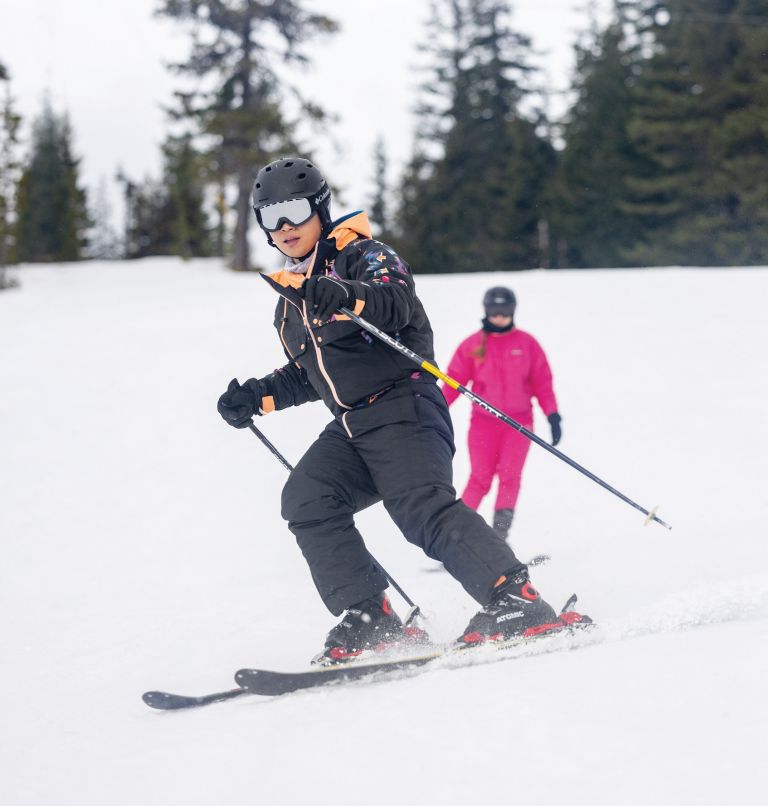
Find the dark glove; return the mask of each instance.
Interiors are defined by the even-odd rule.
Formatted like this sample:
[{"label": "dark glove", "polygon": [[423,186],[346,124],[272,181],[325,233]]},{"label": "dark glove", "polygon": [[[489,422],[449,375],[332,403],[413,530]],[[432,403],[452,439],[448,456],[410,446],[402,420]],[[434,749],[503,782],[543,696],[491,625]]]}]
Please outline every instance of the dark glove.
[{"label": "dark glove", "polygon": [[326,276],[313,277],[308,278],[303,287],[308,316],[316,324],[329,320],[332,315],[343,307],[353,308],[355,301],[354,291],[348,283],[336,277]]},{"label": "dark glove", "polygon": [[560,442],[562,435],[562,430],[560,425],[562,417],[556,412],[547,416],[551,428],[552,440],[551,445],[555,446]]},{"label": "dark glove", "polygon": [[248,380],[242,386],[237,379],[232,379],[229,384],[227,390],[219,399],[217,406],[218,411],[227,423],[237,428],[247,427],[251,423],[253,415],[260,415],[261,400],[266,391],[263,382],[253,379]]}]

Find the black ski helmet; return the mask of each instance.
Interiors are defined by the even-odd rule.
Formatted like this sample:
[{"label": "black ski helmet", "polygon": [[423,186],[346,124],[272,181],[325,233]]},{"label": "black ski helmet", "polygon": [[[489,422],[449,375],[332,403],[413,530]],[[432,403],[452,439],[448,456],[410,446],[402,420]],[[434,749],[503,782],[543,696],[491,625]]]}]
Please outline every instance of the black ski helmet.
[{"label": "black ski helmet", "polygon": [[504,287],[493,287],[486,292],[483,299],[483,305],[487,316],[498,314],[514,317],[516,306],[516,298],[514,293],[511,289]]},{"label": "black ski helmet", "polygon": [[261,168],[256,177],[252,193],[253,210],[257,213],[263,207],[278,202],[307,197],[313,210],[318,213],[324,232],[328,229],[331,222],[330,213],[330,189],[320,170],[309,160],[299,157],[283,157]]}]

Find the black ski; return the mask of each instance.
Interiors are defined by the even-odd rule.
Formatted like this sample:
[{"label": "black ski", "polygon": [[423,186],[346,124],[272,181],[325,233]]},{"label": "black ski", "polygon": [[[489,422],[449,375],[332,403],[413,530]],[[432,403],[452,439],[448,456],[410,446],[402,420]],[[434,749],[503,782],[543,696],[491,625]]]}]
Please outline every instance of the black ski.
[{"label": "black ski", "polygon": [[300,672],[283,672],[261,669],[241,669],[234,676],[238,685],[254,694],[265,696],[277,696],[305,689],[370,679],[374,682],[378,676],[383,679],[394,673],[418,669],[440,659],[448,659],[460,667],[463,659],[478,658],[478,653],[497,652],[502,660],[505,651],[537,643],[543,639],[560,635],[572,634],[593,626],[590,618],[572,612],[578,597],[574,594],[568,600],[561,611],[561,617],[565,619],[566,614],[572,614],[577,619],[569,623],[564,620],[563,626],[530,636],[520,636],[503,641],[483,644],[478,647],[461,648],[454,644],[433,647],[420,655],[376,662],[353,662],[348,664],[328,666]]},{"label": "black ski", "polygon": [[[197,696],[180,695],[159,691],[146,692],[141,696],[146,705],[159,710],[176,710],[200,707],[249,694],[268,696],[277,696],[305,689],[364,680],[385,679],[394,673],[418,670],[439,659],[449,659],[452,665],[462,666],[463,659],[477,658],[479,653],[497,653],[502,660],[506,651],[536,643],[545,638],[576,633],[592,626],[591,619],[573,614],[578,620],[565,626],[528,637],[518,637],[496,643],[487,643],[475,648],[458,648],[452,644],[427,646],[421,654],[375,662],[353,662],[341,665],[323,666],[300,672],[284,672],[262,669],[240,669],[235,676],[238,688]],[[573,595],[562,609],[561,616],[573,611],[577,598]]]},{"label": "black ski", "polygon": [[145,704],[157,710],[178,710],[200,707],[250,694],[275,695],[283,694],[303,688],[309,688],[321,682],[316,677],[322,674],[322,684],[355,680],[374,674],[378,671],[393,671],[411,666],[417,666],[442,656],[444,651],[440,648],[421,657],[370,664],[350,664],[342,666],[322,667],[299,673],[283,673],[264,670],[245,669],[236,673],[236,681],[240,675],[259,677],[259,692],[245,686],[198,696],[177,694],[160,691],[148,691],[141,696]]},{"label": "black ski", "polygon": [[234,698],[251,692],[239,687],[233,689],[197,696],[182,695],[159,691],[146,691],[142,696],[143,701],[150,707],[160,710],[176,710],[203,706]]},{"label": "black ski", "polygon": [[422,666],[445,655],[441,648],[433,652],[416,657],[373,663],[353,663],[325,667],[299,672],[282,672],[259,669],[241,669],[235,675],[236,682],[244,689],[263,696],[277,696],[305,689],[341,683],[346,683],[376,676],[384,673],[388,674]]},{"label": "black ski", "polygon": [[251,693],[263,696],[278,696],[302,690],[348,683],[363,680],[389,679],[391,675],[412,670],[423,670],[428,664],[441,659],[450,659],[452,666],[461,666],[463,660],[477,659],[479,652],[497,652],[499,657],[486,660],[503,660],[505,650],[539,642],[555,635],[572,634],[578,630],[583,630],[587,625],[564,628],[534,637],[514,640],[497,644],[485,644],[481,647],[462,649],[442,649],[430,654],[376,663],[352,663],[342,666],[323,667],[313,670],[298,672],[283,672],[261,669],[240,669],[235,676],[236,683]]}]

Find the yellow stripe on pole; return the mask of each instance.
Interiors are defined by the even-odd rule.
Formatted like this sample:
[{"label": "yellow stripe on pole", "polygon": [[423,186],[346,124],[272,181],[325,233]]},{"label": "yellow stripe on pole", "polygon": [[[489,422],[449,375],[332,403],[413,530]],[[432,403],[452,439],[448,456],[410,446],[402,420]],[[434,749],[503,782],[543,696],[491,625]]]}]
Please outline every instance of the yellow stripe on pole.
[{"label": "yellow stripe on pole", "polygon": [[458,389],[460,385],[459,383],[442,372],[435,366],[426,361],[422,361],[421,367],[437,377],[454,389]]}]

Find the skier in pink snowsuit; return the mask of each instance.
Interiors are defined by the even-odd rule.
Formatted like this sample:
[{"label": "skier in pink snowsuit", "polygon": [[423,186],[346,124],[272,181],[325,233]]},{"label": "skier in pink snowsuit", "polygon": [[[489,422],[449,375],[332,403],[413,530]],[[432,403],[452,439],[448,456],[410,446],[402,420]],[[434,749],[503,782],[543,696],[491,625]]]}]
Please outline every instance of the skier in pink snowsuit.
[{"label": "skier in pink snowsuit", "polygon": [[[561,437],[560,417],[552,382],[552,374],[545,353],[534,337],[514,326],[516,299],[512,289],[494,286],[485,295],[483,301],[486,314],[482,329],[468,337],[459,345],[447,369],[447,374],[464,386],[470,385],[474,392],[530,430],[533,426],[532,397],[536,398],[551,426],[552,444],[557,445]],[[493,526],[503,539],[508,537],[520,488],[522,471],[530,443],[522,434],[476,405],[472,410],[468,439],[472,473],[462,495],[463,503],[476,510],[491,487],[495,475],[499,480]],[[442,391],[450,407],[460,392],[444,385]]]}]

